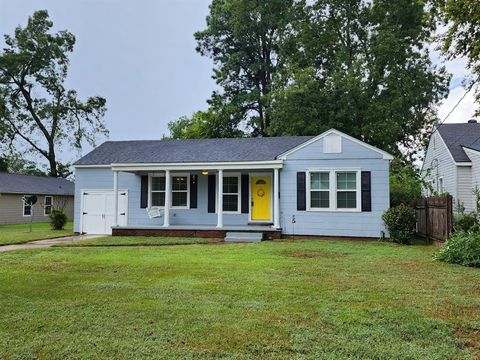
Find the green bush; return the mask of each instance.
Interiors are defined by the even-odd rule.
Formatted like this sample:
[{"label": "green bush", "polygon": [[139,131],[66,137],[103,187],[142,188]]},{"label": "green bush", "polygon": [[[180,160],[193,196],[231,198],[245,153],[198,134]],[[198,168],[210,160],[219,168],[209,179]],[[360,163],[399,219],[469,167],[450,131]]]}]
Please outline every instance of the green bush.
[{"label": "green bush", "polygon": [[381,216],[389,232],[391,241],[393,241],[402,244],[410,244],[413,242],[415,235],[416,221],[415,210],[408,206],[403,204],[389,209]]},{"label": "green bush", "polygon": [[63,230],[67,222],[67,216],[63,210],[53,209],[50,215],[49,214],[51,226],[53,230]]},{"label": "green bush", "polygon": [[435,255],[435,259],[450,263],[464,265],[462,266],[480,267],[480,233],[478,230],[478,226],[472,229],[477,231],[466,232],[460,231],[454,234],[447,240],[445,244]]},{"label": "green bush", "polygon": [[411,205],[422,197],[421,191],[422,187],[422,183],[415,168],[410,165],[404,165],[399,160],[395,159],[392,164],[390,179],[390,204],[392,208],[401,204]]},{"label": "green bush", "polygon": [[457,232],[467,232],[472,229],[474,225],[478,224],[477,215],[474,213],[468,213],[470,214],[465,214],[456,216],[454,220],[454,231]]}]

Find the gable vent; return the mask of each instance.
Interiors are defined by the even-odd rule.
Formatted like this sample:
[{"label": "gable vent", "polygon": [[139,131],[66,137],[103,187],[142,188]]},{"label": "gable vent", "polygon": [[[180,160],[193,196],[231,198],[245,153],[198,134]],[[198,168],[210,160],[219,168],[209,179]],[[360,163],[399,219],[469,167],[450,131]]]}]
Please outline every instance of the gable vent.
[{"label": "gable vent", "polygon": [[326,153],[341,153],[342,151],[342,137],[338,135],[329,135],[324,138],[323,149],[325,154]]}]

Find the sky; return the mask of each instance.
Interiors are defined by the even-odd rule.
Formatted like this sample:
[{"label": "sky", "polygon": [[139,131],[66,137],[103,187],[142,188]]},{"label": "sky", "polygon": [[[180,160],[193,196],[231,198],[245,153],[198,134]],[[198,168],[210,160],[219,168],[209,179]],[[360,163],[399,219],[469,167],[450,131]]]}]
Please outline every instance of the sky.
[{"label": "sky", "polygon": [[[195,50],[194,32],[204,29],[210,0],[0,0],[0,34],[12,34],[17,25],[25,26],[27,19],[35,10],[47,9],[53,22],[55,31],[66,29],[76,35],[76,45],[72,55],[67,86],[77,90],[81,99],[95,95],[106,97],[108,110],[105,117],[107,127],[110,131],[109,140],[146,139],[160,139],[163,134],[168,134],[167,123],[183,115],[190,115],[195,111],[208,108],[206,102],[216,84],[211,77],[213,64],[211,60],[198,54]],[[460,83],[467,72],[464,59],[444,63],[453,76],[449,96],[439,108],[439,116],[442,120],[466,91]],[[470,92],[446,122],[464,122],[472,117],[475,108],[473,96]],[[438,53],[432,51],[432,61],[437,64],[443,63]],[[66,153],[67,160],[80,155]],[[86,146],[82,154],[91,150]]]}]

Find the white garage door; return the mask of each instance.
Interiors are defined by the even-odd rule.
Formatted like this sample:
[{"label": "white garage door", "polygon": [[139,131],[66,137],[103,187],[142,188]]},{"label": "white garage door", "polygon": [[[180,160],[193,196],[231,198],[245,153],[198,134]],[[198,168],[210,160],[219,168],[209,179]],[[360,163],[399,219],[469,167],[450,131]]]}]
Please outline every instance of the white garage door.
[{"label": "white garage door", "polygon": [[[114,221],[114,194],[113,190],[85,190],[82,194],[82,232],[88,234],[111,234]],[[119,191],[118,200],[118,226],[125,226],[127,222],[128,195],[126,191]]]}]

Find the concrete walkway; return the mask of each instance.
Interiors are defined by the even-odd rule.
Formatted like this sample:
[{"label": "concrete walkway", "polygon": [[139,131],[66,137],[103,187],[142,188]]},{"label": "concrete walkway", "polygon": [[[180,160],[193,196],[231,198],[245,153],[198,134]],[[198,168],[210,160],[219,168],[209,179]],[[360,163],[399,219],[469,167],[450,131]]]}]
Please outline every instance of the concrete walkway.
[{"label": "concrete walkway", "polygon": [[6,245],[0,246],[0,253],[3,252],[11,251],[15,250],[28,249],[47,248],[57,244],[64,243],[86,240],[98,237],[105,236],[103,235],[81,235],[77,236],[73,236],[58,238],[39,240],[28,242],[29,243]]}]

